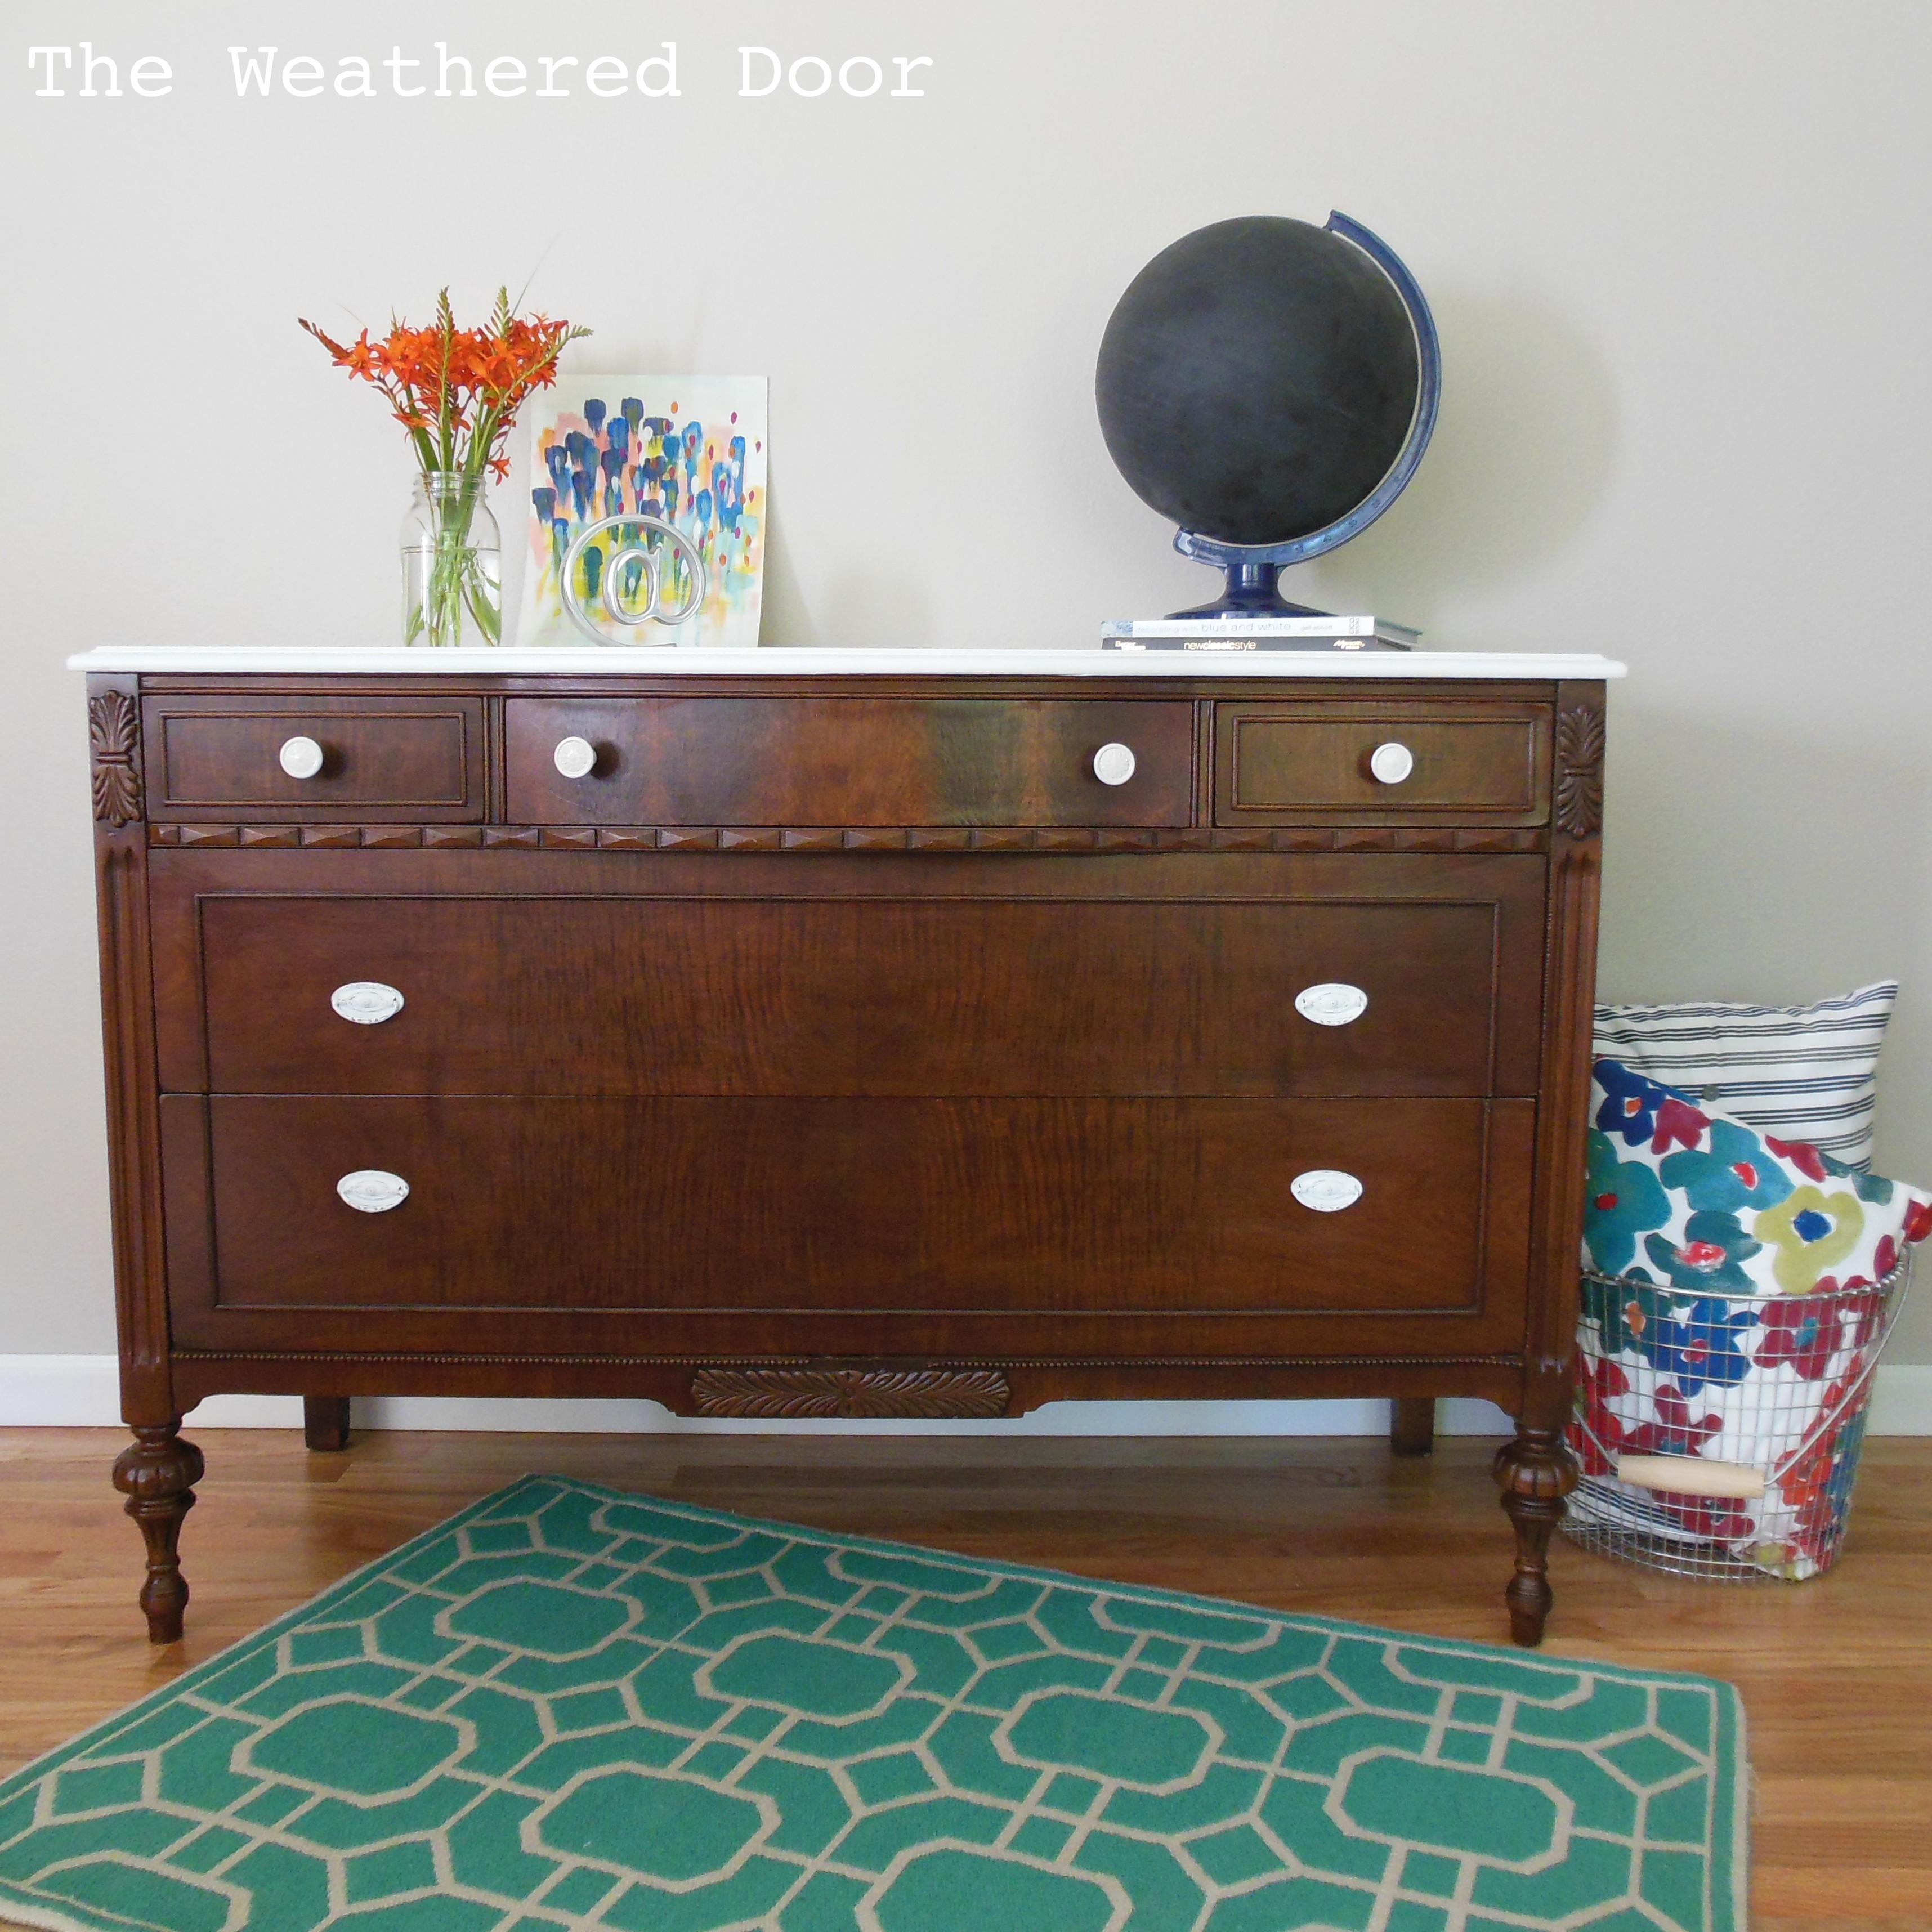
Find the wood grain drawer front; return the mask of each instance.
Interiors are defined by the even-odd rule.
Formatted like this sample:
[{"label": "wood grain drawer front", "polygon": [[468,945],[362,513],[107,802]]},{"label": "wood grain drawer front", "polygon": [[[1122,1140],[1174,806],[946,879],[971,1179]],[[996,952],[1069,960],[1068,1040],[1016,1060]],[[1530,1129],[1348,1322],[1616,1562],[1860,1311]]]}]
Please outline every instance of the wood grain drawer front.
[{"label": "wood grain drawer front", "polygon": [[[207,897],[197,905],[202,999],[165,998],[160,1014],[164,1084],[226,1092],[814,1095],[1481,1094],[1534,1090],[1538,1048],[1535,1002],[1499,998],[1501,973],[1534,974],[1541,929],[1540,866],[1533,860],[1473,860],[1493,896],[1447,903],[1244,900],[1027,900]],[[1318,1024],[1295,1005],[1298,992],[1336,984],[1358,990],[1366,1006],[1346,1024]],[[400,1009],[372,1024],[342,1015],[337,989],[368,982],[394,989]]]},{"label": "wood grain drawer front", "polygon": [[[1471,1316],[1504,1310],[1521,1270],[1534,1103],[1467,1101],[452,1100],[173,1096],[163,1102],[171,1269],[178,1318],[206,1335],[224,1311],[365,1311],[375,1348],[379,1311],[490,1310],[707,1315],[1167,1316],[1177,1324],[1168,1345],[1184,1354],[1202,1347],[1193,1326],[1220,1314]],[[344,1176],[373,1172],[405,1180],[407,1197],[388,1211],[358,1211],[338,1192]],[[1360,1197],[1339,1211],[1319,1211],[1297,1198],[1298,1178],[1337,1172],[1358,1178]]]},{"label": "wood grain drawer front", "polygon": [[[452,822],[484,817],[484,728],[481,698],[266,697],[250,699],[149,698],[144,701],[144,729],[154,816],[212,814],[272,820],[421,818]],[[320,749],[320,767],[308,776],[294,776],[283,766],[284,748],[306,740]]]},{"label": "wood grain drawer front", "polygon": [[1217,824],[1364,824],[1458,822],[1529,826],[1547,820],[1550,759],[1549,711],[1540,705],[1279,700],[1220,704],[1216,708],[1215,816]]},{"label": "wood grain drawer front", "polygon": [[[511,699],[505,707],[508,814],[517,823],[734,826],[1183,826],[1191,823],[1193,706],[1186,700],[704,697]],[[1133,775],[1121,784],[1103,784],[1094,771],[1094,754],[1108,743],[1125,743],[1134,754]],[[559,772],[556,748],[574,737],[595,748],[595,766],[580,778]]]}]

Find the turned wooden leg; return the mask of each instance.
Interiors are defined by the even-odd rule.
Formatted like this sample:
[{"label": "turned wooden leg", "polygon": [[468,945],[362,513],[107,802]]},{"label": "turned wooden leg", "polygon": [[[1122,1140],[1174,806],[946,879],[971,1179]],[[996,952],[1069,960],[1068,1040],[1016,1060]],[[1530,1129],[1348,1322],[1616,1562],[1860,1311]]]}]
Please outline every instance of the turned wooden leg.
[{"label": "turned wooden leg", "polygon": [[350,1406],[348,1397],[307,1396],[304,1397],[304,1430],[306,1447],[312,1450],[340,1450],[346,1448],[350,1438]]},{"label": "turned wooden leg", "polygon": [[1433,1397],[1400,1397],[1392,1400],[1390,1435],[1392,1452],[1400,1456],[1420,1456],[1432,1454],[1434,1444],[1436,1406]]},{"label": "turned wooden leg", "polygon": [[1514,1641],[1532,1648],[1540,1643],[1553,1596],[1547,1580],[1547,1552],[1551,1536],[1565,1512],[1564,1498],[1577,1483],[1577,1466],[1558,1430],[1528,1427],[1519,1422],[1517,1436],[1498,1451],[1492,1472],[1502,1491],[1501,1504],[1512,1521],[1516,1538],[1515,1571],[1505,1592]]},{"label": "turned wooden leg", "polygon": [[196,1500],[193,1488],[206,1472],[200,1448],[178,1435],[178,1416],[164,1426],[134,1426],[135,1443],[122,1453],[113,1468],[113,1484],[128,1498],[124,1508],[140,1528],[146,1548],[147,1574],[139,1600],[148,1620],[150,1641],[161,1645],[179,1640],[190,1590],[179,1566],[178,1543],[182,1520]]}]

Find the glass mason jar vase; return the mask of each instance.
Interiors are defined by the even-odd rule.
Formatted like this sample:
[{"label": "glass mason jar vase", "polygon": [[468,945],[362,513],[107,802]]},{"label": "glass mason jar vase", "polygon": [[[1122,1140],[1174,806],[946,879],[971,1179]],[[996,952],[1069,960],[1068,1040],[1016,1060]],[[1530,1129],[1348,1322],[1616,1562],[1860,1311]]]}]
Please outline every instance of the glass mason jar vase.
[{"label": "glass mason jar vase", "polygon": [[404,641],[406,645],[431,646],[494,646],[501,644],[500,538],[498,525],[484,499],[484,478],[461,472],[437,471],[419,477],[400,532]]}]

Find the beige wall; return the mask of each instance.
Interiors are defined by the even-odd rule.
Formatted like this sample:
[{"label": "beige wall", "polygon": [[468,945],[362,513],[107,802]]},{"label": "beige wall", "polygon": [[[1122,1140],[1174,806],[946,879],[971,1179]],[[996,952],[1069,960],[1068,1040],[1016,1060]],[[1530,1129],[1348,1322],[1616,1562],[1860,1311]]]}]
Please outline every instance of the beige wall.
[{"label": "beige wall", "polygon": [[[1105,616],[1165,609],[1208,588],[1112,471],[1093,418],[1091,362],[1110,305],[1144,260],[1186,229],[1238,212],[1352,213],[1400,250],[1436,304],[1447,370],[1442,426],[1417,483],[1380,527],[1305,578],[1310,593],[1422,623],[1442,645],[1603,650],[1632,667],[1614,702],[1603,986],[1612,994],[1805,999],[1892,972],[1906,984],[1884,1070],[1880,1166],[1932,1182],[1932,924],[1928,916],[1926,329],[1930,14],[1916,0],[1856,4],[1324,4],[797,5],[329,5],[88,8],[97,50],[170,59],[176,91],[164,100],[34,98],[23,46],[76,38],[74,8],[19,6],[2,123],[0,532],[9,568],[0,764],[7,922],[0,975],[0,1354],[112,1347],[81,688],[63,654],[111,640],[327,642],[388,638],[406,472],[399,434],[293,327],[422,312],[444,279],[467,308],[540,262],[532,299],[598,328],[576,365],[768,372],[772,385],[774,542],[766,641],[1082,642]],[[424,53],[439,37],[476,57],[680,50],[679,100],[236,100],[225,49],[274,39],[284,54]],[[796,53],[931,56],[925,100],[736,99],[740,42]],[[1896,1359],[1932,1360],[1931,1296],[1922,1297]]]}]

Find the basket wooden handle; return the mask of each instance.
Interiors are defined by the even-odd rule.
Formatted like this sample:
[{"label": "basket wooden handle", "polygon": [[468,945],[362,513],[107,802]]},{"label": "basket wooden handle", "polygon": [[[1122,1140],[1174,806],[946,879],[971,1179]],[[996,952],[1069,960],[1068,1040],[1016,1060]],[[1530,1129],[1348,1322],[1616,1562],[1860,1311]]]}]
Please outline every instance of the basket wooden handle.
[{"label": "basket wooden handle", "polygon": [[1767,1487],[1764,1472],[1735,1463],[1687,1456],[1646,1454],[1619,1456],[1616,1472],[1619,1480],[1654,1490],[1721,1498],[1746,1499],[1762,1497]]}]

